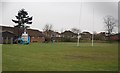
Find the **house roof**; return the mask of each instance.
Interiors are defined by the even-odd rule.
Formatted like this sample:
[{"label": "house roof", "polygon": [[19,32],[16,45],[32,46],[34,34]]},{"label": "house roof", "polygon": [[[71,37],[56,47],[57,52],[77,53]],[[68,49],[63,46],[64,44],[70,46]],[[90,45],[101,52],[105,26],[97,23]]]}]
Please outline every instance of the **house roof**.
[{"label": "house roof", "polygon": [[45,31],[42,33],[47,34],[45,33],[50,34],[56,34],[60,35],[60,33],[58,32],[56,32],[52,30],[47,30],[49,31]]},{"label": "house roof", "polygon": [[60,34],[69,35],[78,35],[72,32],[73,31],[67,30],[69,31],[65,31]]},{"label": "house roof", "polygon": [[10,32],[8,33],[14,34],[14,32],[5,30],[3,30],[2,33],[6,32]]},{"label": "house roof", "polygon": [[82,32],[81,34],[85,35],[86,34],[90,34],[91,36],[91,33],[86,31]]},{"label": "house roof", "polygon": [[15,34],[13,32],[9,31],[2,31],[2,37],[13,37]]},{"label": "house roof", "polygon": [[2,31],[6,31],[13,32],[14,31],[13,27],[1,26],[0,27],[1,29],[2,27]]},{"label": "house roof", "polygon": [[29,36],[34,37],[44,37],[44,36],[41,31],[32,29],[27,29],[27,32]]},{"label": "house roof", "polygon": [[[15,34],[16,35],[18,35],[18,32],[20,32],[20,35],[23,31],[23,29],[22,29],[18,31],[18,29],[19,28],[15,27],[16,28],[12,27],[0,26],[1,29],[2,27],[2,32],[5,31],[11,32]],[[27,32],[29,36],[34,37],[43,37],[44,36],[41,31],[33,29],[27,29]]]}]

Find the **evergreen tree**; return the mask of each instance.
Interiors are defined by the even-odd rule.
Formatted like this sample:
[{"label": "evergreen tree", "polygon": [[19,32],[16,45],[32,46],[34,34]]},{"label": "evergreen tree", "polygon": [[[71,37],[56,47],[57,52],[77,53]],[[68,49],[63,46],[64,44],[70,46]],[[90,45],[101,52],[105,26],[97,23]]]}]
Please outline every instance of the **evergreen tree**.
[{"label": "evergreen tree", "polygon": [[19,33],[20,28],[23,28],[25,32],[26,30],[29,26],[24,25],[27,24],[32,24],[31,20],[32,22],[32,17],[29,17],[28,14],[28,12],[24,10],[26,9],[21,9],[20,11],[19,9],[17,16],[15,16],[17,20],[14,20],[12,19],[13,22],[17,24],[15,27],[18,27],[18,36],[20,36],[20,31]]},{"label": "evergreen tree", "polygon": [[15,16],[17,20],[14,20],[12,19],[13,22],[19,24],[14,27],[20,27],[18,28],[23,27],[25,29],[29,26],[24,25],[27,24],[32,24],[31,19],[32,21],[32,17],[30,17],[29,18],[28,13],[29,12],[25,11],[25,9],[21,9],[20,11],[19,9],[17,16]]}]

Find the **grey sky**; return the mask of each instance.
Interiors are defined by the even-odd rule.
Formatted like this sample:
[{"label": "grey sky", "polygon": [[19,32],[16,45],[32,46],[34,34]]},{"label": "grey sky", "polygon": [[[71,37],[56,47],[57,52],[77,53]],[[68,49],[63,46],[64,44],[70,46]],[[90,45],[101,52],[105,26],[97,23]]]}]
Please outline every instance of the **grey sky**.
[{"label": "grey sky", "polygon": [[[53,29],[60,32],[60,31],[68,29],[66,30],[68,30],[74,27],[81,29],[83,31],[91,31],[89,32],[95,31],[100,32],[105,30],[104,26],[106,25],[103,22],[103,17],[107,15],[111,15],[117,19],[118,19],[118,3],[116,2],[82,2],[84,3],[76,2],[3,2],[2,5],[2,18],[3,24],[0,25],[4,25],[11,26],[17,25],[11,21],[11,19],[15,19],[15,16],[20,9],[25,8],[28,12],[30,16],[33,16],[33,25],[32,23],[31,28],[38,29],[38,30],[42,30],[44,27],[44,25],[48,23],[53,25]],[[93,23],[93,7],[94,9],[94,26]],[[81,14],[81,19],[80,16],[80,12]]]}]

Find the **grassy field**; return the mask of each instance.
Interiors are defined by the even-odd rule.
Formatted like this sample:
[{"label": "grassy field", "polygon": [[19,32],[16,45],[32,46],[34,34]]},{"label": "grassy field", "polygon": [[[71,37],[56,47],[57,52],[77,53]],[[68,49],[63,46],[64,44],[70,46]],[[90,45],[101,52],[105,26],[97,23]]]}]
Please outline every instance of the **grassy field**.
[{"label": "grassy field", "polygon": [[3,45],[2,48],[3,58],[2,59],[3,63],[2,67],[3,71],[117,71],[118,69],[118,44],[116,43],[95,43],[93,48],[90,43],[81,43],[79,47],[74,43],[32,43],[28,45],[9,44]]}]

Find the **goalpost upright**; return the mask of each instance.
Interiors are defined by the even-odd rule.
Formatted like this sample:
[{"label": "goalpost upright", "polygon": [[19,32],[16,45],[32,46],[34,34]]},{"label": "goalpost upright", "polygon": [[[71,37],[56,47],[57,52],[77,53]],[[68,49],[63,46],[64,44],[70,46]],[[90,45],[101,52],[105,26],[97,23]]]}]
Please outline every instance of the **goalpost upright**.
[{"label": "goalpost upright", "polygon": [[93,21],[92,26],[93,24],[92,29],[93,27],[92,34],[92,46],[94,46],[94,7],[93,9]]},{"label": "goalpost upright", "polygon": [[[79,22],[79,26],[81,25],[81,21],[82,17],[81,19],[82,15],[82,0],[81,1],[80,5],[80,9]],[[78,37],[76,38],[78,38],[77,42],[77,46],[81,45],[79,43],[80,41],[79,40],[81,36],[79,31],[78,33]],[[80,31],[80,27],[79,28]]]}]

